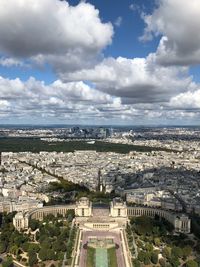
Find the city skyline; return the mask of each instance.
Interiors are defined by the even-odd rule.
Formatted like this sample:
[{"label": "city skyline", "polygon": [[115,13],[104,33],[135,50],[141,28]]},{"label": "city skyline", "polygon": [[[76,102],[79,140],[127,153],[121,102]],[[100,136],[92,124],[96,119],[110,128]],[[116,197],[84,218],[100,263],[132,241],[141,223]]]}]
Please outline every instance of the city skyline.
[{"label": "city skyline", "polygon": [[103,125],[199,125],[200,107],[200,80],[199,76],[200,50],[200,6],[197,0],[169,0],[149,1],[129,0],[105,3],[99,0],[80,1],[38,0],[20,1],[2,0],[0,4],[0,108],[0,124],[68,124]]}]

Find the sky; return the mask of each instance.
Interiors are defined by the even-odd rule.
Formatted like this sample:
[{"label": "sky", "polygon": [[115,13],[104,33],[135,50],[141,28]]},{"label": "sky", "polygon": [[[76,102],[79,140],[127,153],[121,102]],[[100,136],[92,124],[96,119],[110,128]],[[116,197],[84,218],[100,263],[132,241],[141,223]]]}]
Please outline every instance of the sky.
[{"label": "sky", "polygon": [[84,1],[72,0],[66,1],[62,0],[0,0],[0,124],[67,124],[100,125],[200,125],[200,0],[92,0]]}]

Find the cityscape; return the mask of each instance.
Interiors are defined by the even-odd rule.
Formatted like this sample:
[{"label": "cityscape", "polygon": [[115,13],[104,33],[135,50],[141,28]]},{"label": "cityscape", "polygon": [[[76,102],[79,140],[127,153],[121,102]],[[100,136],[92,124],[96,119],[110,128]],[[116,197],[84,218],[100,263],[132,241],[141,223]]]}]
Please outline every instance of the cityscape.
[{"label": "cityscape", "polygon": [[5,0],[0,0],[0,267],[200,267],[200,0]]},{"label": "cityscape", "polygon": [[[176,266],[192,261],[198,264],[200,243],[199,239],[200,219],[200,182],[199,178],[200,156],[200,130],[196,127],[171,127],[167,128],[157,127],[137,127],[132,129],[125,127],[65,127],[61,128],[35,127],[20,127],[1,128],[1,142],[6,141],[2,147],[0,164],[0,184],[1,188],[0,211],[3,216],[0,248],[3,255],[12,255],[12,262],[17,266],[90,266],[141,266],[145,265]],[[25,151],[27,138],[29,143],[43,141],[46,147],[46,151],[32,152],[33,146],[29,147],[30,151]],[[20,144],[24,151],[7,152],[8,147],[13,150],[13,139],[24,141]],[[5,239],[8,230],[18,241],[13,244],[12,238]],[[104,150],[97,151],[96,142],[104,144]],[[62,142],[63,151],[56,150]],[[76,150],[71,151],[70,146],[75,144]],[[7,225],[4,221],[9,222],[9,230]],[[133,150],[124,149],[125,146]],[[49,151],[48,147],[55,149]]]}]

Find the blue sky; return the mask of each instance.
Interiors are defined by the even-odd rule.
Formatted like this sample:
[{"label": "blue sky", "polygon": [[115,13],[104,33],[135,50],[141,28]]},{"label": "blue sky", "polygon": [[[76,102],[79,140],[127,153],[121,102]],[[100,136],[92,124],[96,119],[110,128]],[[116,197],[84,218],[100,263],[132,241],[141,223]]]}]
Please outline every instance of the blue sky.
[{"label": "blue sky", "polygon": [[122,0],[112,1],[92,0],[88,1],[30,0],[31,1],[20,0],[16,3],[11,0],[2,0],[0,6],[0,123],[68,124],[78,123],[83,124],[151,125],[162,124],[199,125],[200,105],[200,25],[199,21],[200,11],[198,0],[191,0],[189,4],[187,0]]}]

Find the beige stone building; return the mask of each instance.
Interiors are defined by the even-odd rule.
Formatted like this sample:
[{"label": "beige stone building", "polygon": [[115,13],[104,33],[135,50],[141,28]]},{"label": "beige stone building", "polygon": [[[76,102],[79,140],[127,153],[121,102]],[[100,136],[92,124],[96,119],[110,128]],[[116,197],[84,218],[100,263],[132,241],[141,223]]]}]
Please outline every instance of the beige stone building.
[{"label": "beige stone building", "polygon": [[75,209],[75,215],[78,217],[88,217],[92,216],[92,204],[90,200],[89,202],[89,199],[85,197],[81,197],[79,201],[77,201]]},{"label": "beige stone building", "polygon": [[153,217],[156,215],[165,219],[174,225],[175,231],[185,233],[190,233],[191,225],[191,221],[186,215],[160,209],[161,208],[140,207],[136,206],[132,207],[127,207],[126,202],[124,202],[119,198],[115,198],[111,203],[109,208],[96,208],[92,206],[92,202],[88,198],[84,197],[77,201],[76,205],[71,205],[49,206],[37,209],[24,213],[18,212],[13,219],[13,224],[17,230],[28,229],[28,221],[31,219],[43,220],[43,218],[49,214],[53,214],[55,217],[59,214],[65,215],[68,210],[75,210],[75,223],[82,229],[108,230],[113,229],[125,229],[129,218],[139,216],[146,216]]}]

